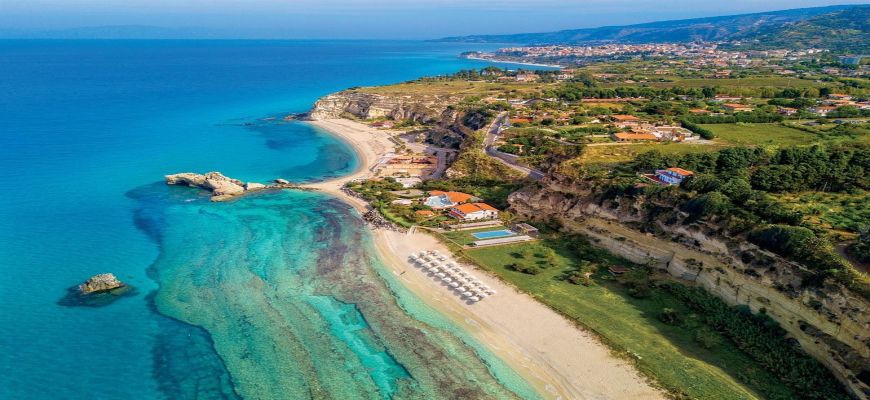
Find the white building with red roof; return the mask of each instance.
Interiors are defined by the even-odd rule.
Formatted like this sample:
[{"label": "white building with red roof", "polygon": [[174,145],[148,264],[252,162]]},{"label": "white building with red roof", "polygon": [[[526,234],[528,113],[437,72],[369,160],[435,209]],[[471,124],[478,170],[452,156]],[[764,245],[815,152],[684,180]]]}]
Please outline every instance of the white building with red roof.
[{"label": "white building with red roof", "polygon": [[460,204],[450,208],[449,214],[453,217],[463,221],[467,221],[489,219],[493,219],[498,218],[499,211],[495,208],[485,203],[468,203],[466,204]]}]

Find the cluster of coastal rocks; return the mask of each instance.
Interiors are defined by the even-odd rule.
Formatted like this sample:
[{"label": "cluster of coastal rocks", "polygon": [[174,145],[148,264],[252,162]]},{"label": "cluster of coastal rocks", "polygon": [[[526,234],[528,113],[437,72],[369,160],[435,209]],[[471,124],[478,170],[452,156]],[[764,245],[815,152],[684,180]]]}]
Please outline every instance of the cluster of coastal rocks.
[{"label": "cluster of coastal rocks", "polygon": [[211,201],[226,201],[239,196],[252,192],[268,189],[296,188],[297,186],[286,180],[282,179],[275,179],[271,184],[265,184],[254,182],[244,182],[237,179],[230,178],[219,172],[209,172],[205,174],[189,173],[170,174],[165,176],[166,183],[170,185],[182,185],[199,188],[210,191],[212,194]]},{"label": "cluster of coastal rocks", "polygon": [[372,208],[366,212],[362,215],[362,219],[368,224],[374,228],[379,229],[383,229],[395,231],[400,232],[405,232],[406,230],[385,219],[378,211],[377,209]]}]

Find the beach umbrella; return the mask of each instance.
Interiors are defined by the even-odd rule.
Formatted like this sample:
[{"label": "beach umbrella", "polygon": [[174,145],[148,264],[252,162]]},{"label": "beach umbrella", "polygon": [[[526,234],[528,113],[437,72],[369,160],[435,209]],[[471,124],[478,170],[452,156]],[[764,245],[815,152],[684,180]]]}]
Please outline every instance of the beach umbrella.
[{"label": "beach umbrella", "polygon": [[469,298],[470,301],[475,302],[479,301],[481,299],[475,296],[473,296]]},{"label": "beach umbrella", "polygon": [[435,276],[441,278],[445,278],[446,276],[447,275],[442,272],[440,272],[435,275]]},{"label": "beach umbrella", "polygon": [[497,292],[496,291],[492,289],[488,289],[487,291],[486,289],[486,293],[489,295],[495,295]]},{"label": "beach umbrella", "polygon": [[455,288],[459,286],[459,283],[451,280],[453,282],[451,282],[447,280],[451,278],[448,278],[444,280],[449,282],[449,286]]},{"label": "beach umbrella", "polygon": [[462,291],[464,292],[461,292],[461,295],[465,297],[469,297],[471,296],[471,292],[466,291]]},{"label": "beach umbrella", "polygon": [[443,277],[442,280],[443,281],[447,283],[456,283],[452,281],[454,280],[448,276],[447,277]]}]

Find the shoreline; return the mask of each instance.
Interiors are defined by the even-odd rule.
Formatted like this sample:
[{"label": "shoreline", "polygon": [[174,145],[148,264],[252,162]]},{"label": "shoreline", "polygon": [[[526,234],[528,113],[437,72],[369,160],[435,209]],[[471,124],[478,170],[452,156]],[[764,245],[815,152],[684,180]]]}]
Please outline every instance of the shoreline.
[{"label": "shoreline", "polygon": [[[596,337],[546,306],[489,274],[473,266],[467,266],[483,281],[499,293],[484,300],[469,305],[405,261],[410,254],[422,250],[437,250],[445,254],[453,253],[433,236],[419,231],[403,233],[381,229],[372,229],[372,236],[378,257],[394,278],[425,303],[439,312],[473,337],[521,376],[544,398],[565,399],[606,398],[665,399],[664,393],[652,386],[630,363],[617,357]],[[300,186],[321,191],[350,205],[360,212],[366,212],[368,205],[363,200],[349,196],[340,189],[348,182],[369,176],[371,167],[385,154],[394,149],[388,133],[344,118],[306,122],[335,136],[350,146],[357,154],[360,163],[353,172],[341,177]]]},{"label": "shoreline", "polygon": [[512,64],[532,66],[563,69],[561,68],[570,68],[567,66],[563,65],[526,62],[515,61],[503,60],[495,58],[477,57],[469,56],[464,57],[464,58],[472,60],[484,61],[501,63],[506,64]]}]

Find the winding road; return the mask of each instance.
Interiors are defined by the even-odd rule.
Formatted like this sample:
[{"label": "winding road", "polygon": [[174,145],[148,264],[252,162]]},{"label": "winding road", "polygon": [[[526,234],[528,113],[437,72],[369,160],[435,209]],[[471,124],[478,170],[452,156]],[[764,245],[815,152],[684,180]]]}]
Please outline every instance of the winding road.
[{"label": "winding road", "polygon": [[523,165],[518,162],[518,156],[501,152],[496,149],[494,145],[497,139],[499,134],[504,127],[508,125],[508,112],[501,112],[495,119],[488,129],[486,137],[483,143],[485,153],[499,161],[503,164],[519,172],[532,179],[538,181],[544,178],[544,172]]}]

